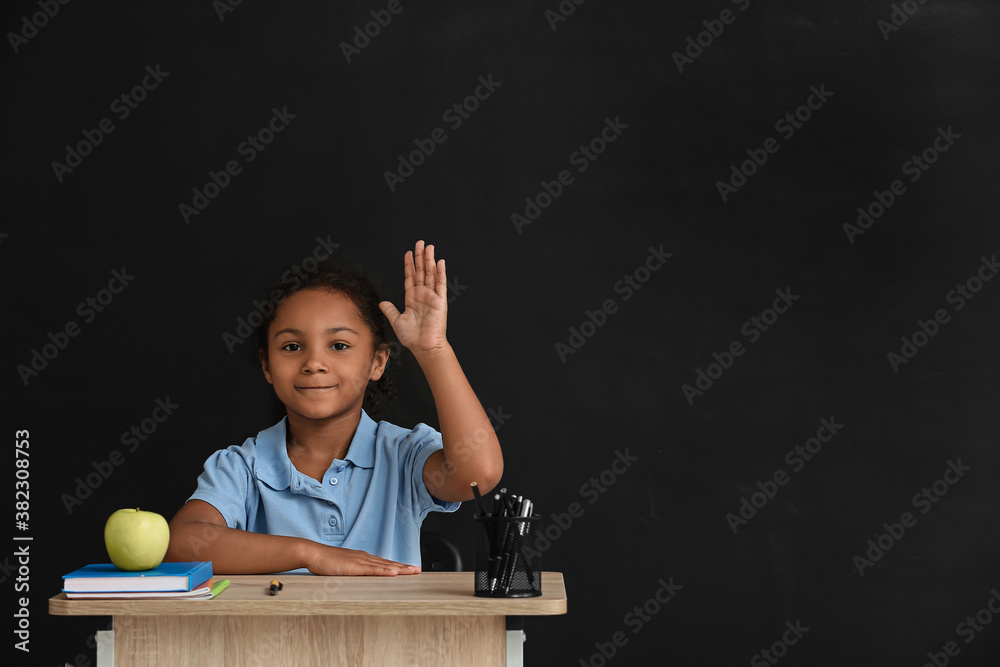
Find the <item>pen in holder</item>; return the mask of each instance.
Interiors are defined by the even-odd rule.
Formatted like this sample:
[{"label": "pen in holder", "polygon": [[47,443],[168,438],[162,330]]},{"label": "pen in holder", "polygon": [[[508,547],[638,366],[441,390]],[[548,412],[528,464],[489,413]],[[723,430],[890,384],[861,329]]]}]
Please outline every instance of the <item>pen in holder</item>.
[{"label": "pen in holder", "polygon": [[541,529],[541,516],[493,516],[480,514],[475,517],[475,595],[481,597],[534,597],[542,595],[541,586],[541,555],[534,547],[535,537]]}]

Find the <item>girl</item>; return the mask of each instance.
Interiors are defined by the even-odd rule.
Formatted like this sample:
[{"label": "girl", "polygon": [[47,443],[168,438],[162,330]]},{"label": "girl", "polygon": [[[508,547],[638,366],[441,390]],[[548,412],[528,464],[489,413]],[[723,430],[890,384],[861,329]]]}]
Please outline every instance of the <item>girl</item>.
[{"label": "girl", "polygon": [[[260,358],[264,375],[287,410],[287,417],[244,443],[212,454],[199,478],[197,490],[171,520],[167,561],[212,560],[215,573],[271,573],[303,568],[322,575],[387,575],[419,573],[419,529],[428,511],[455,511],[461,501],[472,499],[471,482],[476,482],[485,494],[499,482],[503,468],[502,453],[493,429],[446,338],[447,287],[444,259],[435,262],[433,246],[420,242],[404,256],[405,297],[403,313],[387,300],[380,303],[370,283],[361,277],[327,271],[312,275],[289,295],[262,326]],[[381,379],[389,357],[385,320],[417,360],[432,390],[441,426],[440,433],[421,423],[411,430],[371,420],[362,407],[368,385]]]}]

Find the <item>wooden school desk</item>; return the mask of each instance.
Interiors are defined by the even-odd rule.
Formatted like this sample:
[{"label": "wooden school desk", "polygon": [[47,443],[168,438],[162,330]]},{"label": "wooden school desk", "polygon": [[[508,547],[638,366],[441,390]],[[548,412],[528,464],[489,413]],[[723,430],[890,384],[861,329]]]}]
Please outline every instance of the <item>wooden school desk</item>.
[{"label": "wooden school desk", "polygon": [[562,573],[543,572],[541,597],[500,599],[475,597],[473,572],[429,572],[416,575],[389,577],[327,577],[304,575],[277,575],[284,588],[276,595],[269,595],[268,584],[276,575],[216,575],[216,579],[228,578],[231,584],[212,600],[71,600],[61,593],[49,599],[50,615],[113,616],[113,630],[98,632],[98,666],[219,666],[286,665],[295,667],[365,665],[381,667],[403,665],[502,667],[522,664],[522,616],[566,614],[568,605]]}]

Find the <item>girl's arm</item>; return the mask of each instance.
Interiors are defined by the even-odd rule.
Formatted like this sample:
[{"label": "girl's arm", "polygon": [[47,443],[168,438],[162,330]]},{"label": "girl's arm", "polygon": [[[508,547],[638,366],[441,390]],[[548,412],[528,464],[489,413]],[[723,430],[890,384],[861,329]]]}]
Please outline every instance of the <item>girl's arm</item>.
[{"label": "girl's arm", "polygon": [[401,313],[388,301],[380,304],[401,343],[413,353],[428,381],[437,408],[444,448],[429,457],[423,471],[424,482],[435,497],[445,501],[463,501],[473,499],[470,483],[475,481],[483,493],[489,492],[500,480],[503,470],[503,459],[499,443],[489,419],[469,383],[446,336],[447,286],[444,259],[435,262],[433,246],[418,240],[414,252],[407,252],[404,258],[405,310]]},{"label": "girl's arm", "polygon": [[498,484],[503,472],[503,457],[494,429],[464,374],[451,346],[432,353],[414,354],[430,385],[439,417],[444,448],[429,457],[424,467],[423,478],[431,494],[444,501],[464,501],[472,499],[471,482],[476,482],[483,494],[487,493]]},{"label": "girl's arm", "polygon": [[229,528],[220,512],[209,503],[195,499],[187,502],[170,521],[170,541],[165,561],[172,562],[212,561],[214,572],[220,574],[262,574],[304,568],[317,575],[378,575],[417,574],[421,568],[380,558],[359,550],[344,549],[321,544],[308,539],[255,533]]}]

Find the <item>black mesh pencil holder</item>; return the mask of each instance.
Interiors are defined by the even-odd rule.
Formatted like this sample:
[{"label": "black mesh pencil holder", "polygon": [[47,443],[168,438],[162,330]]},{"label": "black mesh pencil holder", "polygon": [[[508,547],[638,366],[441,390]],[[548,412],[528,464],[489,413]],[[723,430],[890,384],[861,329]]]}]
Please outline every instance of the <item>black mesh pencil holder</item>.
[{"label": "black mesh pencil holder", "polygon": [[475,545],[474,552],[475,574],[475,595],[481,597],[534,597],[542,595],[541,586],[541,554],[536,548],[536,537],[541,531],[541,517],[537,515],[526,517],[497,517],[477,515],[475,519]]}]

